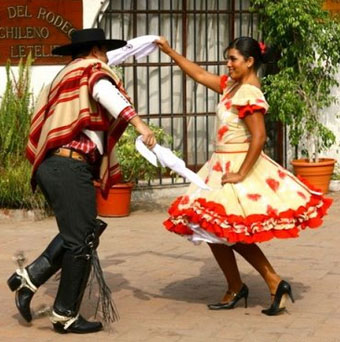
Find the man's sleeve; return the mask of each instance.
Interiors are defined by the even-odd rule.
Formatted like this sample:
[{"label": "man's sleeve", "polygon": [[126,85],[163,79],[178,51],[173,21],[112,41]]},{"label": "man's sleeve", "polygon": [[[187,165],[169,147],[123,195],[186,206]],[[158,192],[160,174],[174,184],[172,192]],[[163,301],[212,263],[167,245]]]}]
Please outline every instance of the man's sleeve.
[{"label": "man's sleeve", "polygon": [[93,87],[92,95],[95,101],[99,102],[114,118],[121,116],[127,121],[129,121],[137,114],[129,101],[121,94],[116,86],[111,83],[108,79],[103,78],[98,80]]}]

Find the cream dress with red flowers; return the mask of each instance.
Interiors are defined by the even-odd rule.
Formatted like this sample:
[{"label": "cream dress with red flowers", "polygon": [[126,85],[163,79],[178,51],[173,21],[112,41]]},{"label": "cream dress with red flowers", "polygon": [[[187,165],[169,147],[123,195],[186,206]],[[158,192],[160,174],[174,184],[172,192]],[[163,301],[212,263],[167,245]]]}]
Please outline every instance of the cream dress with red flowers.
[{"label": "cream dress with red flowers", "polygon": [[229,245],[239,242],[250,244],[269,240],[273,238],[290,238],[297,237],[300,231],[307,227],[316,228],[322,224],[322,219],[333,200],[324,197],[290,172],[282,167],[262,152],[255,164],[243,181],[236,184],[229,183],[221,185],[222,174],[230,172],[238,172],[247,153],[251,136],[243,120],[245,116],[259,111],[265,114],[268,109],[268,105],[261,90],[253,85],[247,84],[241,85],[232,98],[229,98],[229,93],[236,84],[227,82],[220,102],[217,107],[217,121],[216,148],[210,159],[200,170],[198,174],[212,190],[203,190],[191,183],[185,195],[176,199],[169,209],[170,217],[163,223],[169,231],[185,236],[194,242],[206,241],[212,243],[221,243]]}]

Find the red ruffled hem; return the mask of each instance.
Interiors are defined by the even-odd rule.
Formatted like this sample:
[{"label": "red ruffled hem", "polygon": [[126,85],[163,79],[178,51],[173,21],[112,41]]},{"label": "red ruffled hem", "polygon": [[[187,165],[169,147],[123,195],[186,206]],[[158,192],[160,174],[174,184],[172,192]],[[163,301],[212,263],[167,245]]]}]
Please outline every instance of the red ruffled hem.
[{"label": "red ruffled hem", "polygon": [[[299,231],[308,228],[318,228],[322,223],[322,217],[326,214],[328,209],[331,205],[333,200],[319,195],[312,194],[310,200],[305,206],[301,206],[296,210],[291,209],[280,213],[271,212],[270,215],[255,214],[244,217],[237,215],[227,215],[223,206],[217,203],[211,201],[209,202],[202,198],[196,199],[193,206],[185,209],[179,209],[179,204],[182,198],[181,196],[173,203],[169,210],[170,218],[164,222],[164,226],[170,231],[182,235],[192,235],[193,232],[188,225],[182,222],[173,222],[181,219],[184,221],[197,224],[206,231],[215,235],[220,238],[224,238],[231,243],[236,243],[240,242],[249,244],[267,241],[273,238],[278,238],[282,239],[298,237]],[[267,222],[273,225],[284,224],[288,220],[293,220],[295,227],[288,229],[279,229],[261,230]],[[316,208],[317,213],[316,217],[300,222],[299,218],[307,214],[311,207]],[[248,233],[238,233],[233,230],[234,225],[240,225],[245,226]],[[222,228],[217,222],[227,222],[232,228]],[[210,218],[206,220],[207,213]],[[254,228],[259,231],[252,232]],[[299,179],[306,184],[305,180]],[[195,206],[199,208],[198,212]],[[310,188],[315,191],[313,187]]]},{"label": "red ruffled hem", "polygon": [[239,111],[238,114],[239,118],[243,119],[244,118],[248,115],[250,115],[258,111],[262,113],[262,114],[266,114],[266,110],[265,108],[258,105],[246,105],[244,106],[236,106],[237,110]]}]

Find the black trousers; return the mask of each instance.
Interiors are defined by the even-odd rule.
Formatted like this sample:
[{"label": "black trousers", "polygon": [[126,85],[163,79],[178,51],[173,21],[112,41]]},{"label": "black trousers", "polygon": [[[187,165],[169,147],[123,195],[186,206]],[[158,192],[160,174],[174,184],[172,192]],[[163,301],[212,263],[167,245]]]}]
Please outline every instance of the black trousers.
[{"label": "black trousers", "polygon": [[36,180],[44,195],[54,211],[60,233],[64,241],[64,248],[73,254],[82,254],[86,248],[86,239],[94,230],[96,226],[96,219],[97,213],[96,208],[95,191],[91,166],[85,162],[80,161],[69,158],[57,156],[50,156],[44,160],[38,168],[35,175]]}]

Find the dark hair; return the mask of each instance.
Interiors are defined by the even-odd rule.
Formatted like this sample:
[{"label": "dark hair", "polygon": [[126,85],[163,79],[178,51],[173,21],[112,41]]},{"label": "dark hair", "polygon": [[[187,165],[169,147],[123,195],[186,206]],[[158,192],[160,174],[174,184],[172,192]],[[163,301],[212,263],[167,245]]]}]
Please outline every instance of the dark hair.
[{"label": "dark hair", "polygon": [[251,37],[239,37],[230,43],[224,51],[224,55],[226,59],[226,54],[229,50],[233,48],[238,50],[242,56],[244,56],[246,60],[250,57],[254,57],[254,66],[255,70],[258,70],[262,63],[268,63],[270,59],[269,56],[269,50],[267,47],[266,51],[262,52],[260,45],[258,41]]}]

